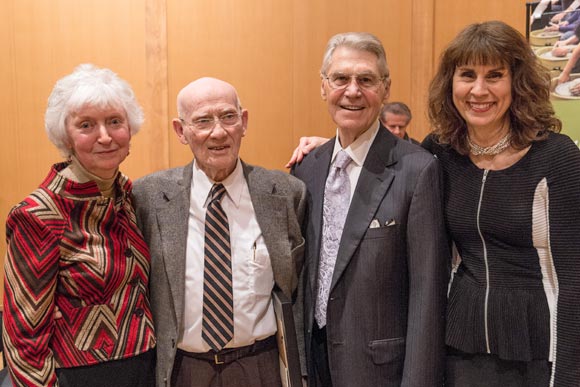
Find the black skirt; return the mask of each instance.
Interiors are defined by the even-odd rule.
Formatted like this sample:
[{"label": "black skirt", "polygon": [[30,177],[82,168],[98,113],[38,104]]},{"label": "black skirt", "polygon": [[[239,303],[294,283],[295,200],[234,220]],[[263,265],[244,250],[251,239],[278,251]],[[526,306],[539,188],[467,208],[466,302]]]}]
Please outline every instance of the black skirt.
[{"label": "black skirt", "polygon": [[60,368],[56,370],[58,381],[60,387],[155,387],[155,367],[156,361],[155,348],[145,353],[137,356],[124,359],[105,362],[95,365],[70,368]]},{"label": "black skirt", "polygon": [[445,387],[548,387],[551,374],[551,363],[546,360],[516,361],[504,360],[495,355],[481,354],[469,354],[447,346],[446,373]]}]

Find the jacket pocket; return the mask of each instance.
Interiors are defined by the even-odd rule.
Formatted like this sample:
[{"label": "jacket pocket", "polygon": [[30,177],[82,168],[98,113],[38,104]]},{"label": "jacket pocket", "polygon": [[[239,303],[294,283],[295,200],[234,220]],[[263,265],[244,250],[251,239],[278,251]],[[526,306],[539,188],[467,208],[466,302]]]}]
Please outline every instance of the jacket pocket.
[{"label": "jacket pocket", "polygon": [[401,361],[404,359],[405,351],[405,337],[400,338],[376,340],[369,343],[373,363],[377,365]]}]

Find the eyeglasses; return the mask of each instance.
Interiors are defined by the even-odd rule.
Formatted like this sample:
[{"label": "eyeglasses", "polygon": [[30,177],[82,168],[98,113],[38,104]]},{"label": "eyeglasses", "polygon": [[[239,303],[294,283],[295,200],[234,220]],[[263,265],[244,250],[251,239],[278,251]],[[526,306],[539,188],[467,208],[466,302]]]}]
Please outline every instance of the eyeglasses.
[{"label": "eyeglasses", "polygon": [[189,123],[183,119],[179,118],[184,125],[188,125],[199,131],[209,131],[213,130],[218,120],[223,128],[228,128],[234,126],[239,122],[240,116],[239,112],[227,112],[217,116],[206,116],[198,118]]},{"label": "eyeglasses", "polygon": [[346,88],[351,82],[352,78],[354,78],[359,88],[367,90],[376,90],[381,82],[383,82],[387,77],[380,77],[374,74],[370,73],[358,74],[353,74],[333,73],[329,75],[323,77],[327,80],[330,87],[337,90]]}]

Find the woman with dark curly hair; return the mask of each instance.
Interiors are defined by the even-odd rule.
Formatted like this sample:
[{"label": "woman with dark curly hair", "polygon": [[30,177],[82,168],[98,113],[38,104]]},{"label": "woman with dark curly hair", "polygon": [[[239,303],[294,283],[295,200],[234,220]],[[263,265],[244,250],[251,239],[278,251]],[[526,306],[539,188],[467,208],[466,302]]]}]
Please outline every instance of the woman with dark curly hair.
[{"label": "woman with dark curly hair", "polygon": [[442,54],[439,67],[431,83],[429,93],[429,115],[434,131],[422,144],[440,159],[444,170],[445,204],[447,228],[458,252],[449,292],[446,340],[448,347],[446,386],[575,386],[580,378],[580,331],[577,320],[580,315],[580,199],[580,150],[567,136],[559,134],[561,123],[555,116],[550,100],[550,79],[522,35],[504,22],[493,21],[467,26],[450,44]]}]

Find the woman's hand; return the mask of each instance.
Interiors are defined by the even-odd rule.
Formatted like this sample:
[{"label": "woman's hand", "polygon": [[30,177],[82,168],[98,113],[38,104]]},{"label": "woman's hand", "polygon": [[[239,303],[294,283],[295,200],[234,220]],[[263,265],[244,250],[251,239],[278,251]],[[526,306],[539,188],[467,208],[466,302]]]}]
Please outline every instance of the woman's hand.
[{"label": "woman's hand", "polygon": [[566,14],[565,12],[561,12],[552,17],[551,22],[554,23],[559,23],[561,20]]},{"label": "woman's hand", "polygon": [[558,79],[558,85],[562,84],[563,83],[568,82],[570,80],[570,76],[568,74],[562,73],[561,73]]},{"label": "woman's hand", "polygon": [[301,137],[298,145],[293,152],[291,158],[285,166],[286,168],[290,168],[296,163],[301,162],[305,155],[317,147],[329,140],[327,138],[313,136],[311,137]]},{"label": "woman's hand", "polygon": [[566,56],[569,52],[569,49],[566,47],[554,47],[552,50],[552,55],[555,57],[562,57]]}]

